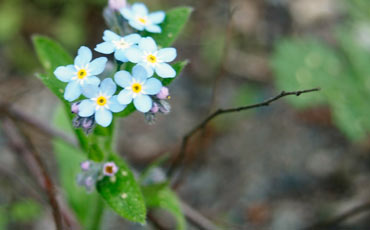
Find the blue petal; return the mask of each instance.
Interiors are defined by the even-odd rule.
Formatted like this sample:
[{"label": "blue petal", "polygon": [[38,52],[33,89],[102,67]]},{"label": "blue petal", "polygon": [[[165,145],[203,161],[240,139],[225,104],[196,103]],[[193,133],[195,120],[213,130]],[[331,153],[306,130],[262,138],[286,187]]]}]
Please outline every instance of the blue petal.
[{"label": "blue petal", "polygon": [[146,69],[147,73],[147,76],[148,78],[153,76],[154,72],[153,67],[145,62],[139,62],[141,63],[137,64],[142,66]]},{"label": "blue petal", "polygon": [[90,49],[87,47],[83,46],[79,48],[78,53],[78,54],[75,59],[74,62],[75,65],[81,68],[85,67],[91,60],[92,58],[92,53]]},{"label": "blue petal", "polygon": [[94,76],[90,76],[86,78],[84,82],[84,84],[89,84],[98,86],[100,83],[100,79],[98,77]]},{"label": "blue petal", "polygon": [[101,53],[106,54],[112,54],[110,53],[114,52],[115,48],[114,44],[111,42],[105,42],[98,44],[95,48],[94,50]]},{"label": "blue petal", "polygon": [[101,74],[104,70],[107,62],[107,58],[105,57],[100,57],[95,59],[90,63],[88,68],[90,72],[91,75],[97,75]]},{"label": "blue petal", "polygon": [[166,62],[171,62],[176,58],[177,54],[177,52],[175,48],[163,48],[165,49],[160,49],[157,54],[158,57],[161,61]]},{"label": "blue petal", "polygon": [[147,71],[146,71],[145,67],[144,67],[140,65],[135,65],[132,70],[132,77],[138,82],[143,82],[147,79],[148,75]]},{"label": "blue petal", "polygon": [[165,12],[163,11],[159,11],[151,13],[150,13],[148,17],[150,21],[154,24],[159,24],[163,22],[165,18]]},{"label": "blue petal", "polygon": [[152,99],[147,95],[140,94],[142,95],[138,95],[134,100],[134,105],[137,110],[144,113],[148,112],[152,107]]},{"label": "blue petal", "polygon": [[124,88],[131,85],[132,83],[132,78],[130,73],[122,70],[122,71],[117,72],[114,76],[114,79],[117,84],[123,88]]},{"label": "blue petal", "polygon": [[120,10],[120,12],[125,19],[127,20],[131,20],[134,16],[132,10],[127,8],[124,8]]},{"label": "blue petal", "polygon": [[84,117],[88,117],[94,114],[96,105],[94,101],[88,99],[84,99],[78,106],[79,112],[79,116]]},{"label": "blue petal", "polygon": [[148,14],[148,10],[146,6],[144,5],[146,4],[140,3],[136,3],[132,5],[132,9],[133,13],[139,16],[144,16]]},{"label": "blue petal", "polygon": [[129,23],[130,26],[140,31],[144,30],[144,25],[141,24],[134,20],[130,20]]},{"label": "blue petal", "polygon": [[81,87],[78,81],[73,81],[69,82],[65,89],[64,98],[69,101],[73,101],[78,98],[81,94]]},{"label": "blue petal", "polygon": [[139,43],[139,48],[144,51],[150,52],[154,52],[157,51],[157,46],[153,38],[149,37],[145,37],[147,38],[142,38]]},{"label": "blue petal", "polygon": [[132,92],[131,90],[123,89],[125,90],[121,90],[117,97],[117,101],[121,104],[126,105],[130,103],[131,103],[132,99]]},{"label": "blue petal", "polygon": [[126,57],[130,62],[137,63],[141,61],[144,54],[143,53],[137,46],[133,46],[125,50],[125,53]]},{"label": "blue petal", "polygon": [[159,76],[163,78],[174,78],[176,76],[176,72],[169,64],[165,63],[160,63],[156,65],[155,70],[158,75]]},{"label": "blue petal", "polygon": [[104,32],[103,39],[104,41],[108,41],[119,40],[121,37],[115,33],[109,30],[105,30]]},{"label": "blue petal", "polygon": [[82,93],[85,97],[90,98],[96,98],[98,96],[99,92],[99,87],[97,85],[87,84],[82,86]]},{"label": "blue petal", "polygon": [[95,113],[95,119],[97,123],[98,124],[104,127],[106,127],[110,125],[112,121],[112,112],[106,109],[102,108],[100,109],[98,109]]},{"label": "blue petal", "polygon": [[161,33],[162,30],[161,29],[158,25],[147,25],[146,27],[145,25],[145,30],[146,30],[152,33]]},{"label": "blue petal", "polygon": [[118,49],[114,54],[115,59],[122,62],[126,62],[129,60],[126,57],[125,53],[127,52],[125,52],[126,48],[125,50],[121,49]]},{"label": "blue petal", "polygon": [[76,70],[73,65],[69,65],[67,66],[61,66],[57,68],[54,72],[54,75],[61,81],[65,82],[69,82],[71,78],[75,76],[77,71]]},{"label": "blue petal", "polygon": [[125,41],[132,44],[136,44],[140,41],[141,37],[139,34],[131,34],[123,37]]},{"label": "blue petal", "polygon": [[143,87],[143,91],[144,90],[146,94],[153,95],[154,95],[160,92],[161,88],[162,88],[162,84],[158,79],[154,78],[149,78],[145,83]]},{"label": "blue petal", "polygon": [[104,94],[106,96],[112,96],[116,91],[117,86],[111,78],[105,78],[101,83],[100,88],[100,92]]},{"label": "blue petal", "polygon": [[120,104],[117,99],[117,96],[114,96],[110,99],[109,104],[109,109],[113,112],[119,112],[123,111],[126,107],[126,105]]}]

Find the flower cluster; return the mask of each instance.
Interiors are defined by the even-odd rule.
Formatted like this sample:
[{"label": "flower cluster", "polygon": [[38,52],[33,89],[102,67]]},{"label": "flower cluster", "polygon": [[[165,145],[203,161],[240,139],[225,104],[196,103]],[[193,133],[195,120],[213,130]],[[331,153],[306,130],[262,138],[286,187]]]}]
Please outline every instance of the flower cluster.
[{"label": "flower cluster", "polygon": [[[104,55],[112,54],[118,66],[116,73],[112,74],[113,78],[106,78],[102,80],[98,77],[104,72],[108,60],[105,56],[93,59],[92,51],[87,47],[83,46],[79,49],[73,65],[59,66],[53,73],[59,80],[67,83],[64,93],[65,100],[72,103],[71,111],[77,115],[73,121],[74,127],[83,129],[86,133],[90,133],[96,124],[106,127],[112,123],[113,113],[118,113],[122,111],[132,102],[135,109],[145,114],[146,121],[153,122],[156,113],[160,112],[166,114],[170,112],[170,105],[164,100],[169,99],[168,89],[162,85],[162,79],[175,77],[177,73],[170,64],[177,56],[176,48],[159,48],[151,36],[142,37],[144,31],[151,33],[162,33],[160,24],[164,22],[166,15],[164,11],[159,11],[150,13],[144,3],[135,3],[131,6],[124,1],[110,0],[109,5],[110,9],[120,15],[122,23],[127,23],[115,31],[126,31],[121,34],[109,30],[105,30],[102,38],[103,42],[95,46],[95,51]],[[127,33],[126,24],[137,31],[132,33]]]},{"label": "flower cluster", "polygon": [[101,180],[104,176],[106,176],[110,177],[111,181],[115,181],[115,175],[118,171],[118,166],[113,162],[99,163],[92,161],[85,161],[80,164],[81,170],[81,174],[80,172],[77,176],[77,183],[81,186],[85,187],[88,192],[91,192],[95,186],[97,181]]}]

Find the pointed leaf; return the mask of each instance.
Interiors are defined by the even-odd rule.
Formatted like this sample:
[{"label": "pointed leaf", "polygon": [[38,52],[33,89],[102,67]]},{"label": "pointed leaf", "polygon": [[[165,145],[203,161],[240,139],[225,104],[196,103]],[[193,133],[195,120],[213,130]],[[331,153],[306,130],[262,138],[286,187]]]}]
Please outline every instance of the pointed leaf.
[{"label": "pointed leaf", "polygon": [[125,162],[116,155],[112,155],[109,160],[115,162],[119,169],[115,176],[115,181],[112,181],[110,177],[105,177],[97,183],[97,190],[106,201],[111,208],[120,215],[125,218],[133,222],[146,223],[146,208],[144,200],[140,188],[136,182],[133,174]]},{"label": "pointed leaf", "polygon": [[164,186],[164,184],[155,184],[157,185],[143,186],[142,189],[145,199],[146,204],[148,208],[160,208],[165,210],[172,214],[175,218],[177,223],[177,230],[186,230],[186,225],[185,218],[181,209],[181,206],[176,194],[167,186]]},{"label": "pointed leaf", "polygon": [[156,42],[158,46],[163,47],[167,47],[171,46],[185,26],[188,20],[193,9],[189,7],[180,7],[172,9],[166,12],[166,16],[165,21],[159,26],[162,28],[162,32],[157,34],[155,34],[147,32],[143,33],[143,36],[151,36]]}]

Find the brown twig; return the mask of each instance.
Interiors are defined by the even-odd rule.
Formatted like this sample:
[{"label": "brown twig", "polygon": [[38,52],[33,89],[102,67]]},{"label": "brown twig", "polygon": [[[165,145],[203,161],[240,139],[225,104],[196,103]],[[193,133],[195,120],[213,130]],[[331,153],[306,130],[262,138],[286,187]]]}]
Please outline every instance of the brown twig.
[{"label": "brown twig", "polygon": [[62,215],[57,199],[56,194],[55,187],[47,171],[45,163],[42,160],[38,152],[27,135],[18,128],[16,124],[12,120],[8,118],[4,118],[3,127],[5,131],[5,135],[7,136],[10,146],[13,150],[21,155],[31,156],[32,159],[37,166],[39,172],[35,172],[36,177],[41,176],[43,186],[48,197],[49,203],[52,209],[53,216],[56,227],[57,230],[63,230],[63,219]]},{"label": "brown twig", "polygon": [[201,130],[211,121],[215,118],[221,115],[230,113],[239,112],[260,107],[264,107],[268,106],[273,102],[278,100],[281,98],[292,95],[299,96],[302,94],[314,92],[321,90],[318,88],[314,88],[312,89],[297,91],[287,92],[283,91],[278,95],[264,101],[260,103],[244,106],[234,108],[224,109],[219,109],[214,112],[207,117],[200,123],[191,130],[183,137],[179,153],[177,155],[170,166],[167,174],[169,178],[171,178],[177,166],[181,164],[185,157],[186,153],[186,149],[189,139],[196,133]]},{"label": "brown twig", "polygon": [[346,212],[335,217],[329,220],[316,223],[304,229],[307,230],[321,230],[328,229],[331,227],[335,227],[337,226],[344,221],[361,213],[365,212],[370,211],[370,201],[367,201],[367,202],[351,209]]},{"label": "brown twig", "polygon": [[76,146],[78,145],[76,140],[73,138],[58,130],[54,129],[49,126],[44,122],[42,122],[13,107],[10,104],[4,103],[0,101],[0,112],[6,115],[15,120],[20,121],[30,126],[36,130],[49,137],[58,138],[62,139],[63,140],[67,143],[71,145]]},{"label": "brown twig", "polygon": [[236,10],[230,10],[230,2],[228,2],[228,9],[229,7],[228,14],[228,19],[225,31],[225,38],[224,45],[222,53],[222,55],[216,76],[213,83],[211,101],[209,108],[209,114],[213,110],[216,104],[217,100],[216,96],[217,96],[220,81],[225,74],[226,72],[226,65],[229,54],[229,51],[231,43],[233,32],[233,27],[232,18],[235,11]]},{"label": "brown twig", "polygon": [[181,201],[180,200],[182,209],[187,220],[197,227],[202,230],[220,230],[221,228],[215,225],[209,220],[196,210],[183,201]]}]

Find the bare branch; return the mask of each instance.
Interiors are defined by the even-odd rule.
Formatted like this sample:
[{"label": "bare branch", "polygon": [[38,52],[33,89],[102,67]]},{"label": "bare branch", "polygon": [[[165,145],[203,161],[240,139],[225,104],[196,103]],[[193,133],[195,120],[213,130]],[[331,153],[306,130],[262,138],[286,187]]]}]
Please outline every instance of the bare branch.
[{"label": "bare branch", "polygon": [[64,133],[49,126],[44,122],[42,122],[30,116],[6,103],[4,103],[0,101],[0,112],[6,115],[15,120],[20,121],[30,126],[36,130],[49,137],[53,137],[62,139],[63,140],[67,143],[73,146],[77,146],[78,145],[76,140],[70,136],[69,136]]},{"label": "bare branch", "polygon": [[197,227],[202,230],[220,230],[221,228],[215,225],[209,220],[197,211],[183,201],[179,201],[181,202],[182,209],[187,220],[193,224]]},{"label": "bare branch", "polygon": [[260,103],[244,106],[234,108],[224,109],[219,109],[214,112],[207,117],[200,123],[191,130],[183,137],[181,145],[180,150],[170,167],[167,174],[169,178],[172,176],[177,166],[181,164],[185,157],[186,153],[186,149],[189,139],[196,133],[201,130],[211,121],[217,117],[221,115],[230,113],[239,112],[247,110],[256,108],[269,106],[273,102],[277,101],[281,98],[292,95],[299,96],[302,94],[308,93],[315,92],[320,90],[320,88],[315,88],[311,89],[298,91],[287,92],[283,91],[278,95],[264,101]]},{"label": "bare branch", "polygon": [[332,218],[332,219],[329,220],[316,223],[304,229],[307,230],[321,230],[328,229],[331,227],[335,227],[344,221],[361,213],[370,211],[370,201],[365,202],[365,203],[353,208],[342,214]]},{"label": "bare branch", "polygon": [[38,152],[37,152],[28,136],[21,132],[13,121],[5,117],[3,124],[3,128],[8,139],[10,147],[16,152],[22,155],[26,156],[31,157],[38,170],[34,170],[35,177],[39,179],[38,177],[42,178],[42,184],[48,197],[50,205],[52,209],[53,216],[56,227],[57,230],[63,230],[63,217],[58,203],[56,194],[55,187],[52,180],[47,171],[45,163],[42,160]]}]

